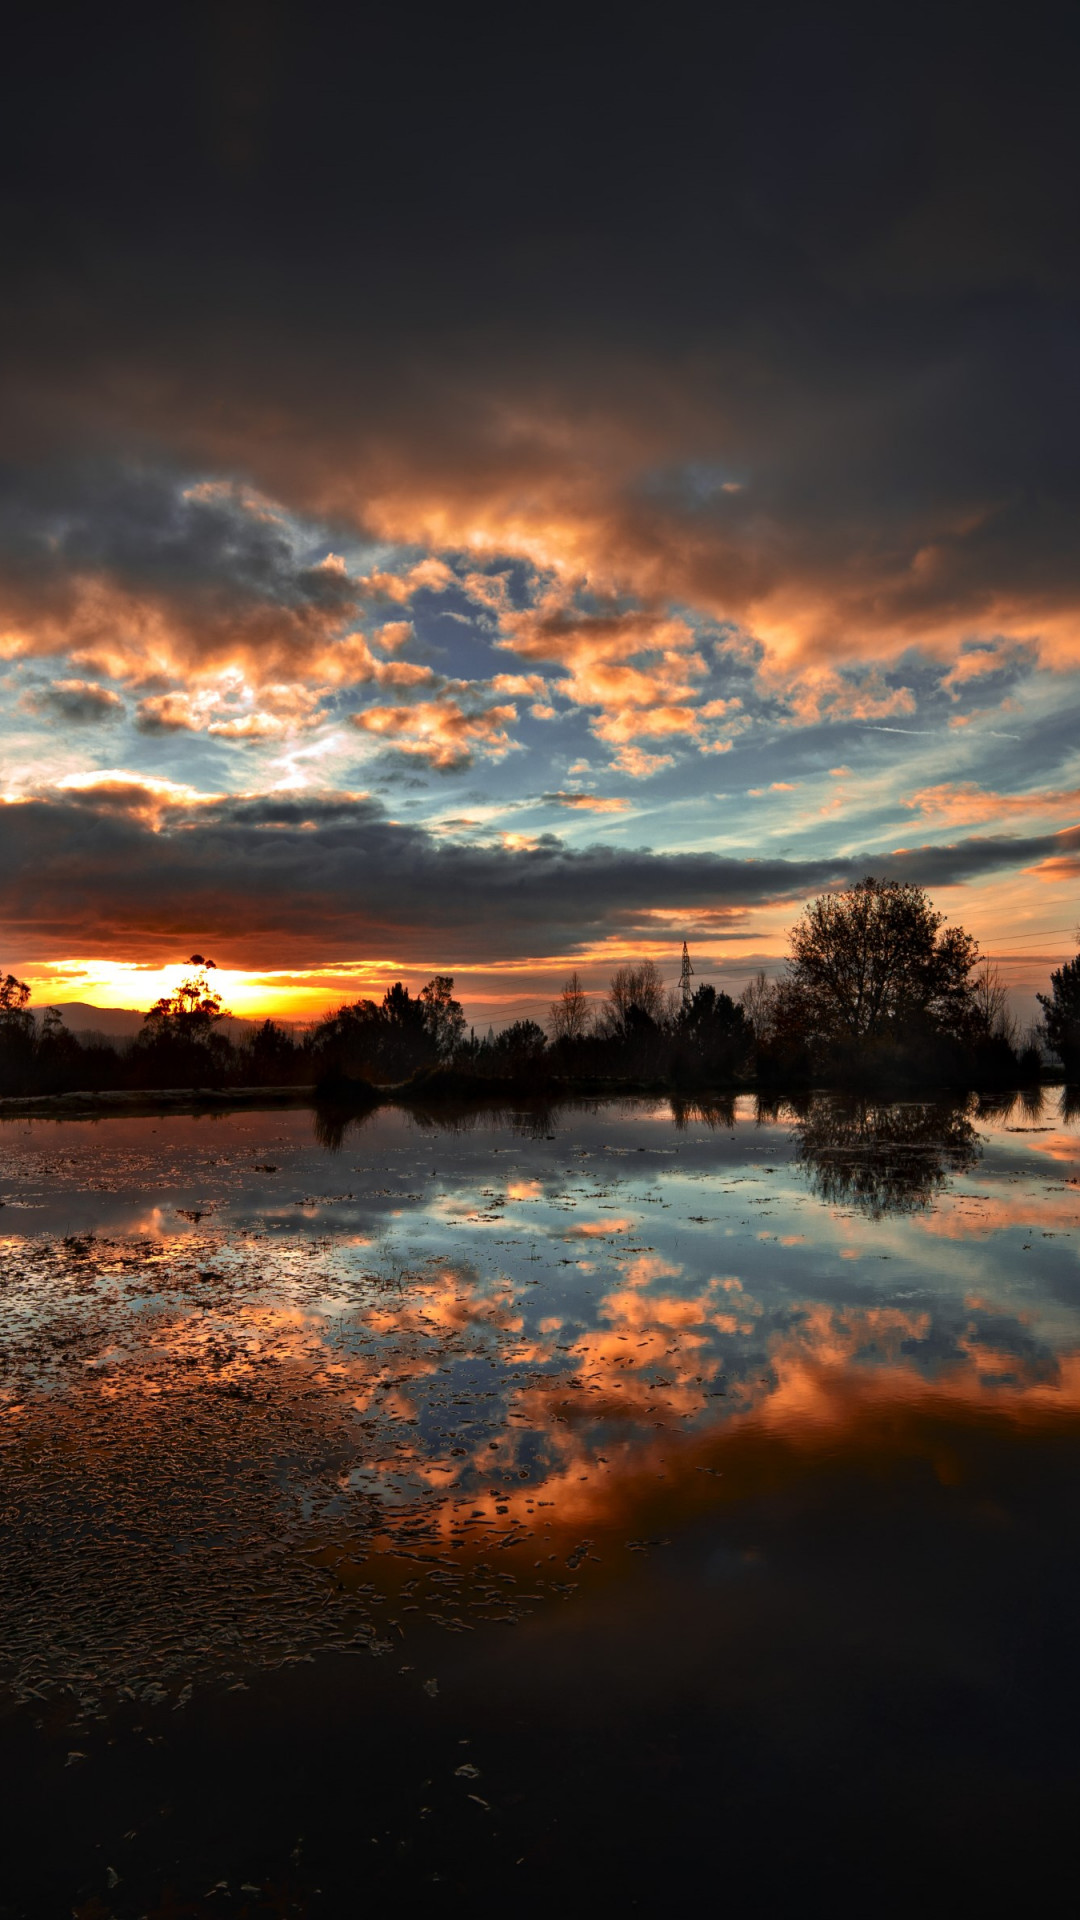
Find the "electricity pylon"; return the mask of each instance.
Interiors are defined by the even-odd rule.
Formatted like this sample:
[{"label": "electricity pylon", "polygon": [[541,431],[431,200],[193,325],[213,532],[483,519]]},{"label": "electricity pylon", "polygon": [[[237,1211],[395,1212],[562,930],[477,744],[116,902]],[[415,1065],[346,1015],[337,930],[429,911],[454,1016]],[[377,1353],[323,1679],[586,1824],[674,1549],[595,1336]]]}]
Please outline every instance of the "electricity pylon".
[{"label": "electricity pylon", "polygon": [[685,939],[683,943],[680,979],[680,986],[682,1002],[684,1009],[688,1006],[691,996],[691,980],[694,976],[694,969],[690,960],[687,944]]}]

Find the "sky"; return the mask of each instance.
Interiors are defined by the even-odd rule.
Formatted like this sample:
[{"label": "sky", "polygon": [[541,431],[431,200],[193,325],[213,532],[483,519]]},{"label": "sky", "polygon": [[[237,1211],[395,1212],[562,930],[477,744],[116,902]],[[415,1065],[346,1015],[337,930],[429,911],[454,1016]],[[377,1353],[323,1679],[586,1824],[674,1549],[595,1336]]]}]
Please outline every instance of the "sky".
[{"label": "sky", "polygon": [[999,962],[1023,1012],[1075,943],[1080,842],[1080,616],[1076,17],[1058,9],[751,7],[614,16],[606,9],[371,11],[213,0],[187,9],[37,9],[5,66],[0,172],[0,966],[30,981],[35,1000],[147,1006],[193,950],[212,955],[233,1011],[305,1019],[362,993],[448,971],[477,1023],[540,1013],[573,967],[597,993],[623,958],[652,955],[673,982],[686,938],[699,976],[737,992],[759,965],[775,970],[806,899],[869,872],[916,881]]}]

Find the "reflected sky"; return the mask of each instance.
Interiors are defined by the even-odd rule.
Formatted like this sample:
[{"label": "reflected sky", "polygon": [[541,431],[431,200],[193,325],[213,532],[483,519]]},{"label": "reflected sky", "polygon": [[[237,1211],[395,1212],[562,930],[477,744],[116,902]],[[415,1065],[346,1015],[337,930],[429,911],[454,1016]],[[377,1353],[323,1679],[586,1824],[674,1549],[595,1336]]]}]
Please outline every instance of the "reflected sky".
[{"label": "reflected sky", "polygon": [[[711,1516],[720,1523],[765,1476],[775,1490],[844,1447],[867,1455],[926,1445],[938,1476],[954,1471],[948,1446],[911,1438],[920,1422],[1072,1423],[1080,1410],[1080,1137],[1057,1089],[1027,1103],[870,1106],[820,1099],[764,1111],[749,1099],[705,1109],[642,1101],[430,1120],[389,1109],[337,1129],[305,1112],[5,1124],[1,1135],[0,1429],[9,1525],[1,1615],[4,1682],[23,1700],[66,1689],[78,1714],[93,1715],[125,1697],[183,1704],[197,1685],[240,1686],[253,1668],[281,1667],[334,1648],[391,1657],[422,1682],[433,1635],[502,1632],[613,1582]],[[709,1549],[716,1577],[745,1563],[720,1537]]]}]

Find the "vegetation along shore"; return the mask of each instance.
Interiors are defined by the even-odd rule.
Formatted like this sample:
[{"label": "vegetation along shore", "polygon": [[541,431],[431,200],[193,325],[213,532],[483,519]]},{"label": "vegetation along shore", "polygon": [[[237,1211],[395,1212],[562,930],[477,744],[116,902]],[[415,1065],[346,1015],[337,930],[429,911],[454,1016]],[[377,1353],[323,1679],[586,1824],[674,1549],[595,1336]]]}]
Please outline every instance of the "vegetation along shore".
[{"label": "vegetation along shore", "polygon": [[226,1012],[212,984],[213,961],[197,953],[181,986],[150,1008],[130,1040],[70,1031],[55,1008],[36,1015],[27,987],[12,974],[0,978],[0,1099],[6,1109],[114,1110],[166,1103],[229,1105],[317,1099],[331,1105],[370,1106],[387,1097],[424,1102],[510,1095],[819,1086],[906,1092],[934,1085],[993,1089],[1080,1073],[1080,954],[1051,975],[1040,1024],[1021,1035],[996,970],[961,927],[948,927],[921,887],[868,877],[844,891],[824,894],[809,904],[791,931],[789,956],[777,979],[759,973],[737,1001],[708,983],[667,991],[653,959],[617,967],[605,996],[589,996],[574,972],[551,1007],[546,1028],[526,1019],[481,1037],[469,1031],[449,975],[435,975],[417,995],[395,982],[380,1002],[360,998],[298,1033],[267,1019],[237,1043],[223,1029]]}]

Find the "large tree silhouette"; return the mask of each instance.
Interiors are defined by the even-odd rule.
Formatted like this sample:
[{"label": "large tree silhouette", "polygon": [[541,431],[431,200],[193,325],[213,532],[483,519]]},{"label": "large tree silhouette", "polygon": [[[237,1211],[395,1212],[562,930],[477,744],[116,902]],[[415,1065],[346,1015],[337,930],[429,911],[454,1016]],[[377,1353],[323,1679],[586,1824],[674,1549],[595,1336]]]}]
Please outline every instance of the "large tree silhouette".
[{"label": "large tree silhouette", "polygon": [[858,1053],[886,1040],[901,1041],[917,1030],[961,1039],[971,1024],[975,1004],[970,976],[977,958],[977,942],[960,928],[943,929],[945,916],[934,909],[922,887],[868,877],[841,893],[825,894],[810,904],[792,931],[788,979],[799,1000],[808,1029],[821,1041],[839,1043]]}]

